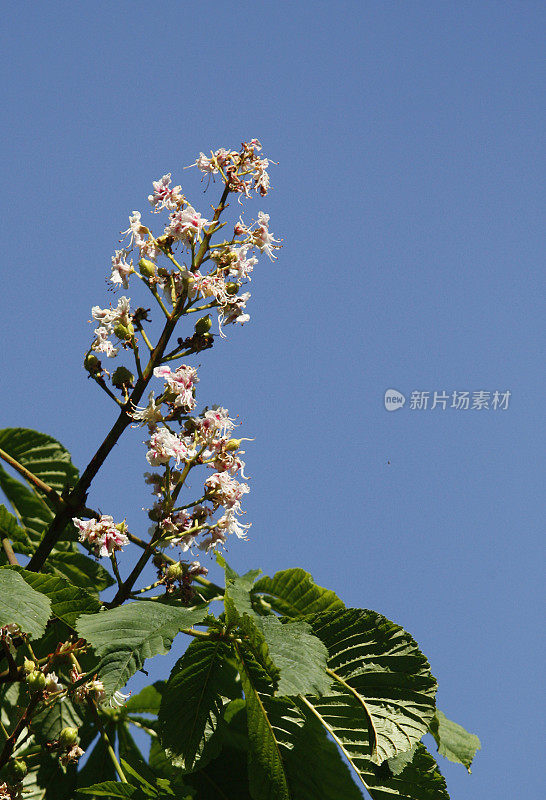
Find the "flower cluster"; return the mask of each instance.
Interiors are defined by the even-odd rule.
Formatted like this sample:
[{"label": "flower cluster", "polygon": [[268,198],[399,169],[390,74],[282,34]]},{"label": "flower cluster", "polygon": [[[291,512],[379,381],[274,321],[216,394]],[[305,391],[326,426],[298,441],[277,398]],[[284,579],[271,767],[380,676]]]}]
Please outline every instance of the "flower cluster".
[{"label": "flower cluster", "polygon": [[[154,216],[166,211],[167,220],[156,234],[144,222],[140,211],[132,211],[127,229],[121,232],[123,246],[114,252],[109,280],[113,287],[127,289],[134,274],[151,293],[172,327],[185,315],[201,311],[207,315],[198,317],[192,335],[178,341],[178,346],[169,352],[164,341],[153,348],[145,328],[150,310],[139,307],[131,311],[129,298],[121,296],[114,307],[92,307],[96,336],[86,357],[86,370],[135,422],[148,427],[146,460],[157,471],[147,476],[157,500],[148,514],[154,523],[153,538],[157,546],[176,545],[185,553],[194,549],[208,551],[225,545],[230,534],[245,539],[250,525],[241,523],[242,499],[248,493],[240,440],[232,438],[235,423],[224,408],[213,406],[196,415],[196,387],[199,379],[195,368],[186,363],[170,366],[173,361],[213,346],[209,310],[216,309],[220,336],[224,337],[223,326],[246,323],[250,318],[246,308],[251,295],[245,289],[263,252],[272,261],[281,242],[269,229],[270,216],[260,210],[249,222],[239,216],[228,230],[220,215],[228,208],[227,197],[231,193],[237,194],[239,202],[254,195],[265,197],[270,189],[269,161],[262,153],[262,145],[256,138],[242,144],[239,151],[222,148],[198,156],[193,165],[210,180],[223,182],[224,189],[220,203],[205,215],[194,207],[168,173],[153,182],[148,199]],[[102,515],[99,520],[74,520],[82,542],[88,543],[97,555],[109,556],[128,542],[124,523],[115,526],[112,517]],[[212,471],[204,480],[200,498],[189,504],[177,498],[192,468],[202,465]],[[94,353],[115,357],[121,349],[134,354],[136,370],[122,366],[109,375]],[[162,392],[150,390],[147,405],[136,405],[151,376],[163,380]],[[182,568],[181,588],[204,570],[196,561]],[[144,347],[148,347],[150,359],[147,365],[141,361]],[[233,231],[222,238],[215,238],[221,229]],[[112,390],[105,383],[109,378]]]},{"label": "flower cluster", "polygon": [[87,542],[97,556],[110,557],[114,551],[122,549],[130,541],[125,533],[126,529],[125,521],[115,525],[112,516],[106,515],[102,515],[99,520],[92,519],[88,520],[84,520],[77,518],[73,518],[73,523],[79,531],[79,538],[80,542]]},{"label": "flower cluster", "polygon": [[[148,442],[147,460],[153,466],[168,465],[172,458],[178,468],[182,461],[187,469],[203,464],[215,471],[204,482],[203,496],[194,504],[191,513],[188,507],[172,508],[172,496],[178,492],[177,487],[181,480],[181,473],[170,468],[164,476],[156,473],[147,475],[147,482],[151,484],[155,495],[159,498],[149,515],[157,523],[152,530],[159,533],[162,543],[180,547],[184,553],[193,548],[208,551],[225,544],[229,535],[234,534],[240,538],[246,538],[246,532],[251,525],[241,523],[238,518],[242,514],[241,499],[249,490],[248,485],[237,480],[234,476],[239,472],[243,478],[245,463],[241,458],[240,446],[243,440],[230,438],[235,425],[226,408],[212,407],[197,417],[187,417],[182,432],[177,435],[162,427],[155,428]],[[220,517],[213,519],[219,510],[223,512]]]},{"label": "flower cluster", "polygon": [[201,152],[194,164],[202,172],[206,175],[222,175],[230,191],[242,194],[246,197],[250,197],[252,188],[263,197],[267,194],[270,187],[270,179],[267,171],[270,161],[266,158],[262,158],[259,154],[263,147],[257,138],[250,141],[242,144],[241,151],[228,151],[223,148],[211,153],[210,158]]}]

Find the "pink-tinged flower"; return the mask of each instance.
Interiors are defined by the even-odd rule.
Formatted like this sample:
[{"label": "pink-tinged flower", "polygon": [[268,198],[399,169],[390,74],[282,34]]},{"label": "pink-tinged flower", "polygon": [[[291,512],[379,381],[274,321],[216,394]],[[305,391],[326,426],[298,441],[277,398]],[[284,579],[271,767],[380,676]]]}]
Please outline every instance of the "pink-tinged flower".
[{"label": "pink-tinged flower", "polygon": [[150,232],[148,228],[141,223],[141,213],[134,210],[129,219],[129,228],[126,230],[121,232],[122,236],[129,237],[129,248],[134,244],[140,248],[144,247],[147,243]]},{"label": "pink-tinged flower", "polygon": [[213,408],[206,411],[199,420],[195,420],[199,426],[199,433],[208,442],[217,435],[223,437],[235,428],[235,423],[234,419],[230,418],[228,410],[222,407],[213,406]]},{"label": "pink-tinged flower", "polygon": [[243,495],[250,491],[248,485],[237,481],[226,472],[220,472],[212,474],[205,482],[205,488],[215,507],[222,506],[228,509],[233,509],[233,513],[240,514],[240,501]]},{"label": "pink-tinged flower", "polygon": [[165,235],[171,236],[173,239],[181,241],[186,240],[190,240],[195,236],[199,236],[205,225],[209,224],[209,220],[202,217],[191,205],[187,205],[184,209],[180,209],[170,214],[170,221],[165,230]]},{"label": "pink-tinged flower", "polygon": [[73,522],[80,532],[79,539],[82,542],[87,542],[97,556],[108,557],[115,551],[121,549],[130,542],[125,534],[126,526],[124,521],[115,526],[112,516],[102,514],[99,520],[91,519],[86,521],[77,518],[73,518]]},{"label": "pink-tinged flower", "polygon": [[134,420],[141,423],[142,425],[147,424],[151,430],[158,422],[162,420],[161,405],[156,403],[154,397],[154,392],[150,391],[148,398],[148,405],[144,407],[135,406],[132,416]]},{"label": "pink-tinged flower", "polygon": [[219,330],[221,338],[226,338],[222,330],[222,325],[233,324],[243,324],[250,320],[250,315],[242,312],[251,296],[250,292],[246,292],[239,296],[234,298],[230,298],[230,301],[223,306],[218,310],[219,318]]},{"label": "pink-tinged flower", "polygon": [[195,457],[195,450],[191,448],[181,438],[171,433],[167,428],[163,427],[152,434],[148,443],[149,447],[146,457],[151,466],[159,466],[168,463],[171,458],[175,459],[177,465],[182,461]]},{"label": "pink-tinged flower", "polygon": [[148,200],[154,208],[154,212],[158,213],[163,209],[174,211],[183,203],[184,199],[181,193],[181,186],[170,187],[171,179],[171,173],[165,175],[157,181],[152,181],[154,192],[148,196]]},{"label": "pink-tinged flower", "polygon": [[189,411],[195,408],[196,402],[193,395],[194,386],[199,380],[195,369],[186,365],[182,365],[172,372],[169,366],[163,365],[154,369],[154,376],[164,378],[168,390],[175,395],[173,402],[174,406],[184,408]]},{"label": "pink-tinged flower", "polygon": [[112,256],[112,271],[110,279],[111,283],[113,283],[115,288],[118,288],[121,284],[126,290],[128,287],[128,278],[130,274],[134,272],[132,261],[128,263],[126,260],[126,253],[125,248],[121,250],[116,250],[114,256]]}]

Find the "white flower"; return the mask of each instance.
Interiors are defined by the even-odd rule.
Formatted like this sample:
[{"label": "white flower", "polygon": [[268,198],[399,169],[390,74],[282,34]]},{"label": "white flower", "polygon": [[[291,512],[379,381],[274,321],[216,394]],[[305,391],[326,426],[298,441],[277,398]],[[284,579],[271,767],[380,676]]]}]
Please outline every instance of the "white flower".
[{"label": "white flower", "polygon": [[187,205],[184,209],[180,209],[174,212],[170,216],[170,221],[165,230],[165,235],[171,236],[174,240],[191,240],[195,234],[199,236],[203,228],[209,221],[201,216],[191,205]]},{"label": "white flower", "polygon": [[151,466],[157,466],[168,463],[170,458],[174,458],[177,464],[182,460],[189,458],[193,458],[195,454],[195,450],[189,447],[187,443],[177,436],[171,433],[166,427],[162,427],[152,434],[148,443],[150,447],[145,457]]},{"label": "white flower", "polygon": [[169,366],[164,365],[155,368],[153,373],[155,377],[164,378],[168,390],[176,396],[173,401],[174,407],[182,407],[188,410],[195,408],[196,402],[193,395],[193,391],[195,384],[199,381],[196,370],[190,366],[182,365],[172,372]]},{"label": "white flower", "polygon": [[248,485],[237,481],[226,472],[221,472],[212,474],[205,482],[205,489],[216,507],[223,506],[227,509],[233,509],[233,513],[240,514],[240,501],[243,495],[250,491]]},{"label": "white flower", "polygon": [[133,419],[139,422],[143,425],[147,423],[150,429],[162,420],[161,404],[156,404],[154,397],[154,392],[150,391],[148,398],[148,404],[145,408],[136,406],[132,414]]},{"label": "white flower", "polygon": [[162,209],[166,209],[173,211],[177,209],[184,199],[181,193],[181,186],[170,187],[171,179],[171,173],[168,173],[158,180],[152,182],[154,191],[148,197],[149,202],[154,206],[154,211],[158,214]]},{"label": "white flower", "polygon": [[130,692],[129,694],[125,694],[120,691],[115,691],[109,701],[109,705],[111,708],[120,707],[125,704],[125,702],[130,696]]},{"label": "white flower", "polygon": [[121,250],[116,250],[114,256],[112,256],[112,271],[110,279],[117,289],[121,284],[126,290],[128,287],[128,278],[130,274],[134,272],[132,261],[129,264],[126,260],[126,253],[125,248]]},{"label": "white flower", "polygon": [[115,526],[112,516],[102,514],[99,520],[92,519],[84,521],[78,518],[73,518],[73,522],[80,532],[79,539],[82,542],[86,541],[92,548],[97,556],[108,557],[115,551],[121,549],[130,542],[124,532],[126,529],[124,521]]},{"label": "white flower", "polygon": [[124,237],[129,237],[129,248],[134,243],[137,247],[141,248],[146,245],[150,231],[147,227],[142,224],[141,219],[141,213],[134,210],[129,219],[129,228],[121,233]]}]

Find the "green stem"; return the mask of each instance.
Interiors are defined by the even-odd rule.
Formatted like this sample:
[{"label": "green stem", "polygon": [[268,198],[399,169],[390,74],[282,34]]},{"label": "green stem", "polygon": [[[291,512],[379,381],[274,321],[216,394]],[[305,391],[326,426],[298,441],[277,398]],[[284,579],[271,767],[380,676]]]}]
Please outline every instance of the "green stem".
[{"label": "green stem", "polygon": [[0,534],[2,541],[2,546],[9,563],[12,565],[19,565],[19,563],[7,534],[2,531]]}]

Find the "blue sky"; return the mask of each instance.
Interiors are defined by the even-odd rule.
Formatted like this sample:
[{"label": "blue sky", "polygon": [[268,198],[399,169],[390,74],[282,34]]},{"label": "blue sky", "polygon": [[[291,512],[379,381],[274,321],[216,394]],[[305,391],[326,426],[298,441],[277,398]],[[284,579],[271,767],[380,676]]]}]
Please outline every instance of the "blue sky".
[{"label": "blue sky", "polygon": [[[133,209],[146,210],[151,181],[170,171],[205,216],[216,194],[203,195],[197,172],[183,169],[198,153],[258,136],[277,165],[271,171],[274,192],[248,211],[266,210],[285,245],[274,265],[263,258],[252,281],[251,322],[201,357],[199,401],[224,405],[241,417],[243,434],[256,438],[246,451],[253,492],[245,500],[252,541],[233,544],[227,558],[239,572],[259,565],[266,573],[301,565],[350,605],[373,608],[406,627],[422,646],[441,685],[437,701],[446,714],[480,735],[483,746],[471,775],[444,761],[440,763],[454,800],[539,794],[539,617],[543,462],[543,330],[539,323],[544,253],[538,219],[544,208],[544,5],[537,2],[367,2],[213,3],[204,4],[156,3],[4,3],[1,38],[3,191],[2,375],[1,425],[38,428],[62,440],[82,468],[113,421],[113,404],[86,380],[80,363],[91,338],[90,308],[110,301],[104,281],[113,251]],[[147,467],[141,431],[131,431],[116,448],[89,501],[144,535],[149,495],[140,475]],[[507,410],[410,409],[411,391],[511,391]],[[382,398],[389,387],[409,398],[402,410],[387,414]],[[152,676],[165,676],[173,659],[163,658]]]}]

